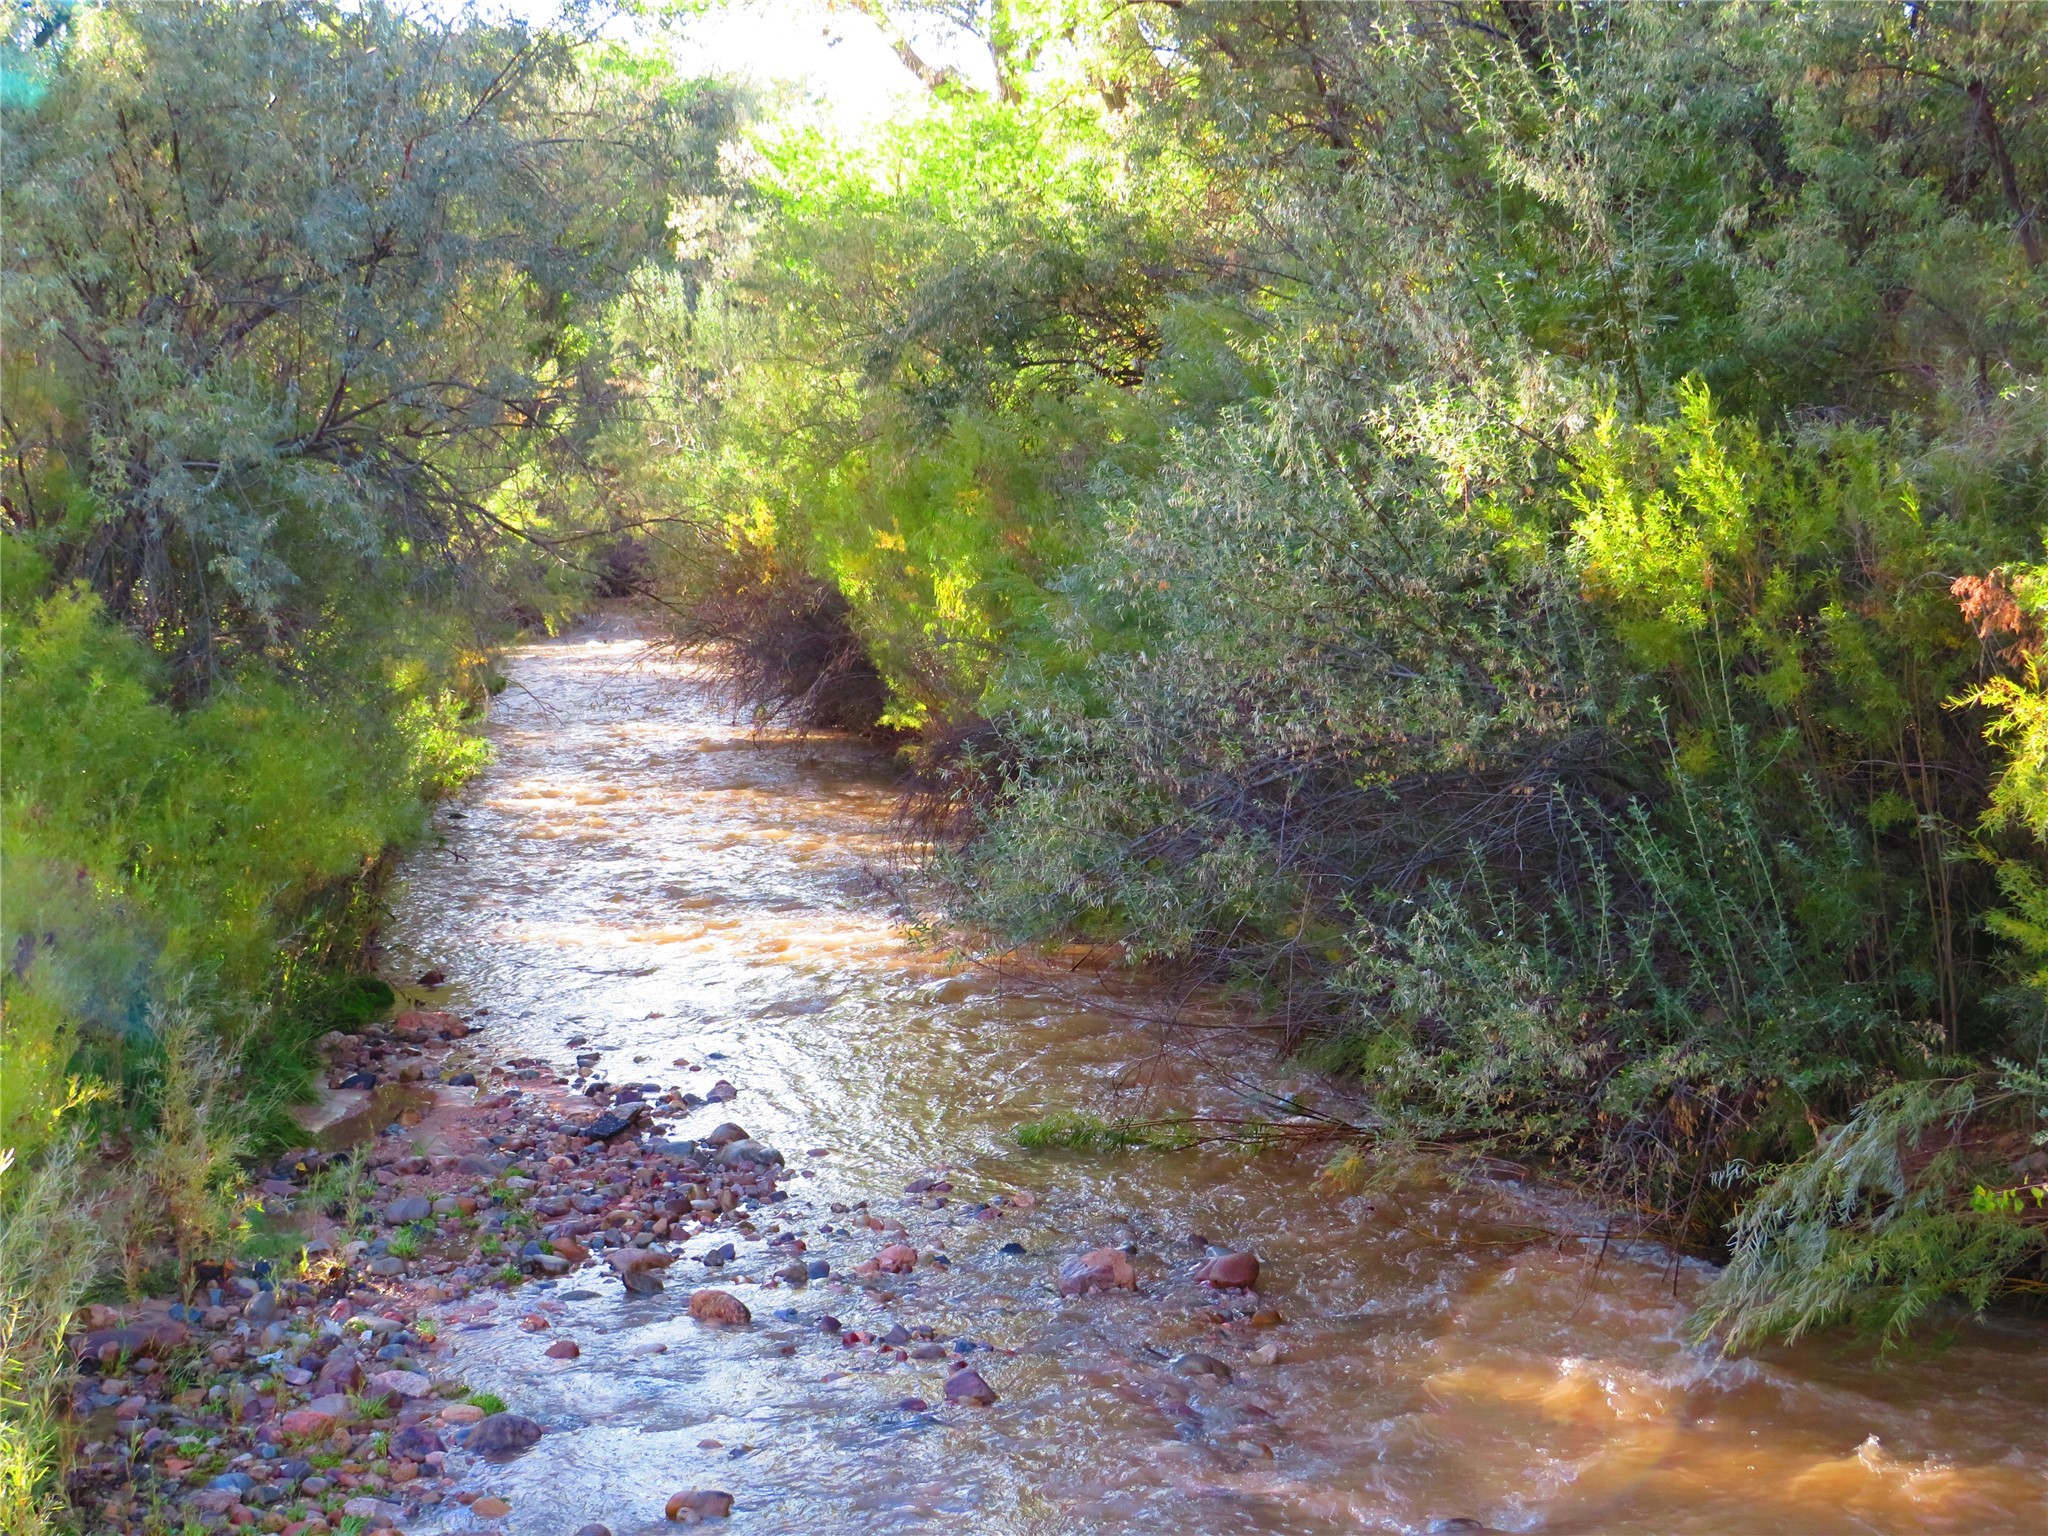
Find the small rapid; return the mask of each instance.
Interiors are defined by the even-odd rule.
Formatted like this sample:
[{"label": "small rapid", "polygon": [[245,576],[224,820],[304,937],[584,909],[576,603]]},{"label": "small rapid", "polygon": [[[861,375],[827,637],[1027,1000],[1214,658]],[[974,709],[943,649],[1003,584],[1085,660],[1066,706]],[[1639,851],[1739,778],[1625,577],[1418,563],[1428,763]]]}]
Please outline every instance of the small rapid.
[{"label": "small rapid", "polygon": [[[1342,1107],[1335,1090],[1280,1065],[1229,1017],[1080,970],[1001,974],[912,941],[889,900],[895,797],[886,762],[858,743],[760,734],[730,721],[707,674],[618,611],[515,653],[489,728],[497,757],[403,871],[387,942],[398,968],[446,970],[449,1005],[482,1018],[493,1052],[568,1067],[593,1051],[612,1080],[699,1089],[723,1075],[740,1096],[669,1121],[685,1137],[730,1117],[788,1156],[790,1199],[759,1214],[768,1231],[714,1273],[690,1243],[662,1295],[628,1296],[596,1269],[525,1287],[503,1317],[539,1308],[582,1346],[575,1360],[546,1359],[547,1338],[504,1327],[449,1332],[453,1370],[547,1426],[533,1451],[478,1474],[514,1511],[491,1529],[565,1536],[596,1520],[619,1536],[664,1530],[663,1501],[686,1486],[730,1490],[732,1533],[1412,1533],[1469,1529],[1676,1536],[2048,1531],[2048,1326],[2006,1318],[1960,1324],[1944,1348],[1877,1364],[1826,1342],[1718,1362],[1683,1343],[1686,1303],[1707,1272],[1650,1247],[1603,1242],[1600,1214],[1542,1190],[1412,1171],[1355,1195],[1320,1185],[1321,1151],[1029,1154],[1013,1129],[1050,1112],[1268,1114],[1281,1093]],[[877,1334],[898,1322],[961,1340],[1002,1399],[992,1407],[906,1410],[907,1397],[942,1402],[943,1364],[888,1357],[816,1327],[824,1314]],[[777,1227],[848,1275],[886,1241],[868,1219],[902,1223],[906,1240],[950,1259],[889,1284],[770,1285]],[[1254,1325],[1186,1278],[1218,1247],[1257,1249],[1277,1325]],[[1062,1259],[1102,1245],[1131,1251],[1140,1289],[1062,1300],[1052,1281]],[[713,1334],[687,1318],[687,1294],[714,1274],[754,1311],[752,1329]],[[452,1505],[422,1533],[486,1524]]]}]

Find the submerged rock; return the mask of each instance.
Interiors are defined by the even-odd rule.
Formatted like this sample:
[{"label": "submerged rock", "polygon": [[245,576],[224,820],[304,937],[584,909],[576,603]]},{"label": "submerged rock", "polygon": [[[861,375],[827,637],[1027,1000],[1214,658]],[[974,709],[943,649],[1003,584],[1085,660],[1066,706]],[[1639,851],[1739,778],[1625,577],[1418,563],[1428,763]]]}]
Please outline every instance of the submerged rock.
[{"label": "submerged rock", "polygon": [[1211,1376],[1223,1382],[1229,1382],[1233,1377],[1229,1367],[1213,1356],[1197,1351],[1191,1351],[1178,1356],[1173,1362],[1171,1368],[1175,1374],[1186,1376]]},{"label": "submerged rock", "polygon": [[1125,1254],[1115,1248],[1099,1248],[1070,1259],[1063,1264],[1059,1273],[1058,1288],[1062,1296],[1073,1297],[1117,1289],[1135,1290],[1137,1286],[1136,1272]]},{"label": "submerged rock", "polygon": [[737,1298],[722,1290],[702,1289],[692,1294],[689,1303],[689,1312],[692,1318],[704,1325],[716,1327],[748,1326],[751,1322],[751,1315],[747,1307]]},{"label": "submerged rock", "polygon": [[1195,1269],[1193,1279],[1219,1289],[1255,1289],[1260,1275],[1260,1262],[1255,1252],[1247,1251],[1222,1255],[1208,1260]]},{"label": "submerged rock", "polygon": [[784,1164],[784,1156],[775,1149],[751,1138],[743,1138],[724,1145],[717,1154],[716,1162],[728,1166],[775,1166]]},{"label": "submerged rock", "polygon": [[639,1294],[653,1294],[664,1289],[658,1271],[675,1262],[675,1256],[643,1249],[632,1248],[607,1251],[604,1257],[619,1275],[627,1290]]},{"label": "submerged rock", "polygon": [[978,1372],[963,1365],[950,1375],[944,1385],[946,1402],[976,1406],[989,1406],[999,1401],[999,1396]]},{"label": "submerged rock", "polygon": [[695,1523],[702,1520],[728,1518],[733,1507],[733,1497],[730,1493],[718,1490],[697,1490],[693,1489],[675,1494],[669,1499],[665,1508],[665,1515],[668,1520],[683,1523]]}]

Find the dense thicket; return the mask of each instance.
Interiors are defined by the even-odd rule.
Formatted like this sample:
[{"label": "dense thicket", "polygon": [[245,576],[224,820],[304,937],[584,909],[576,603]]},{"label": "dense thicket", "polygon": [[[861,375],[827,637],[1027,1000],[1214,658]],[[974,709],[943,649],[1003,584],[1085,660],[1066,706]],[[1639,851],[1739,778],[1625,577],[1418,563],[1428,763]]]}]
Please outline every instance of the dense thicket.
[{"label": "dense thicket", "polygon": [[2031,1153],[2043,1080],[2039,638],[2048,338],[2048,26],[2035,8],[1959,5],[1187,4],[1081,10],[998,4],[984,20],[998,92],[941,81],[926,113],[858,152],[790,131],[761,141],[750,245],[665,339],[687,359],[665,394],[696,492],[724,513],[724,533],[681,563],[729,631],[823,584],[888,687],[884,723],[917,730],[962,834],[943,860],[957,915],[1007,943],[1093,938],[1256,989],[1318,1059],[1358,1075],[1388,1136],[1476,1140],[1568,1170],[1732,1263],[1703,1320],[1738,1342],[1852,1316],[1899,1327],[1936,1300],[2034,1283],[2046,1240]]},{"label": "dense thicket", "polygon": [[66,1310],[114,1244],[133,1287],[163,1255],[182,1262],[226,1240],[237,1214],[235,1153],[292,1127],[277,1117],[311,1086],[311,1040],[364,1004],[349,977],[375,904],[365,890],[385,854],[425,825],[421,805],[472,770],[481,749],[464,724],[489,691],[488,651],[517,627],[561,618],[606,577],[617,540],[663,514],[608,481],[630,422],[634,373],[609,350],[614,316],[663,284],[689,284],[668,225],[680,204],[715,192],[731,96],[566,31],[325,0],[16,6],[1,77],[0,222],[6,227],[4,399],[0,399],[0,619],[4,619],[0,1091],[0,1526],[30,1530],[48,1494],[54,1440],[36,1405]]}]

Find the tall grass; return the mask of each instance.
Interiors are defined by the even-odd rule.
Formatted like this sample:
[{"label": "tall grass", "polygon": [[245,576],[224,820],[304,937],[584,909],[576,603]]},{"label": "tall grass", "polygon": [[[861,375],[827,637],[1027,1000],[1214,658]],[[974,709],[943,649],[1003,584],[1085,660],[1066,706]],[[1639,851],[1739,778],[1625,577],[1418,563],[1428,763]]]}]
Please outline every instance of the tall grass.
[{"label": "tall grass", "polygon": [[74,1131],[45,1146],[33,1164],[25,1165],[0,1150],[0,1528],[14,1536],[36,1536],[50,1529],[63,1504],[55,1482],[65,1450],[63,1427],[55,1406],[64,1362],[62,1339],[83,1296],[108,1252],[107,1196],[90,1192],[81,1140]]}]

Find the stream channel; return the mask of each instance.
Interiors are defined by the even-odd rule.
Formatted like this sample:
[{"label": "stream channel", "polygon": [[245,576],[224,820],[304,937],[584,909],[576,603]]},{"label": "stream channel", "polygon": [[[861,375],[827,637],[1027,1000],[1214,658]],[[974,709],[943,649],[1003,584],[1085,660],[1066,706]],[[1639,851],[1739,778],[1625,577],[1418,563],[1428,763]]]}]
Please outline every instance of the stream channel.
[{"label": "stream channel", "polygon": [[[691,1486],[732,1492],[731,1533],[1415,1533],[1480,1528],[1561,1533],[2048,1533],[2048,1324],[1994,1317],[1884,1365],[1832,1341],[1723,1362],[1684,1344],[1686,1300],[1711,1272],[1644,1245],[1602,1244],[1599,1213],[1533,1186],[1411,1173],[1387,1189],[1347,1196],[1318,1186],[1319,1150],[1027,1154],[1013,1128],[1050,1112],[1270,1114],[1278,1091],[1342,1108],[1337,1090],[1285,1069],[1262,1042],[1194,1014],[1162,1027],[1171,1000],[1079,975],[1001,976],[912,941],[887,896],[897,804],[887,761],[859,743],[769,736],[732,721],[703,671],[614,611],[512,655],[490,725],[496,761],[440,818],[444,836],[406,865],[387,942],[397,965],[448,971],[447,1006],[484,1014],[493,1051],[568,1067],[579,1050],[601,1050],[610,1079],[692,1087],[723,1075],[741,1092],[673,1124],[685,1137],[732,1118],[789,1157],[789,1199],[764,1213],[847,1273],[890,1240],[835,1204],[902,1221],[918,1249],[949,1256],[879,1293],[834,1279],[800,1289],[764,1283],[783,1260],[755,1242],[714,1275],[687,1245],[663,1295],[630,1296],[599,1266],[521,1290],[504,1319],[549,1301],[556,1331],[536,1336],[509,1326],[453,1332],[453,1369],[548,1427],[535,1449],[476,1478],[511,1502],[510,1536],[568,1536],[595,1520],[622,1536],[663,1530],[667,1495]],[[993,1407],[899,1408],[907,1396],[942,1401],[943,1362],[895,1361],[816,1329],[826,1312],[856,1329],[922,1324],[984,1346],[969,1357],[1002,1396]],[[1218,1322],[1234,1309],[1187,1278],[1202,1256],[1256,1248],[1278,1327]],[[1101,1245],[1132,1248],[1141,1288],[1062,1301],[1053,1283],[1061,1260]],[[715,1333],[690,1322],[684,1303],[704,1283],[730,1289],[753,1309],[752,1329]],[[1225,1363],[1230,1379],[1172,1368],[1191,1350]],[[566,1332],[581,1342],[578,1360],[542,1356]],[[453,1505],[432,1532],[480,1525]],[[951,1192],[905,1194],[917,1179],[943,1179]]]}]

